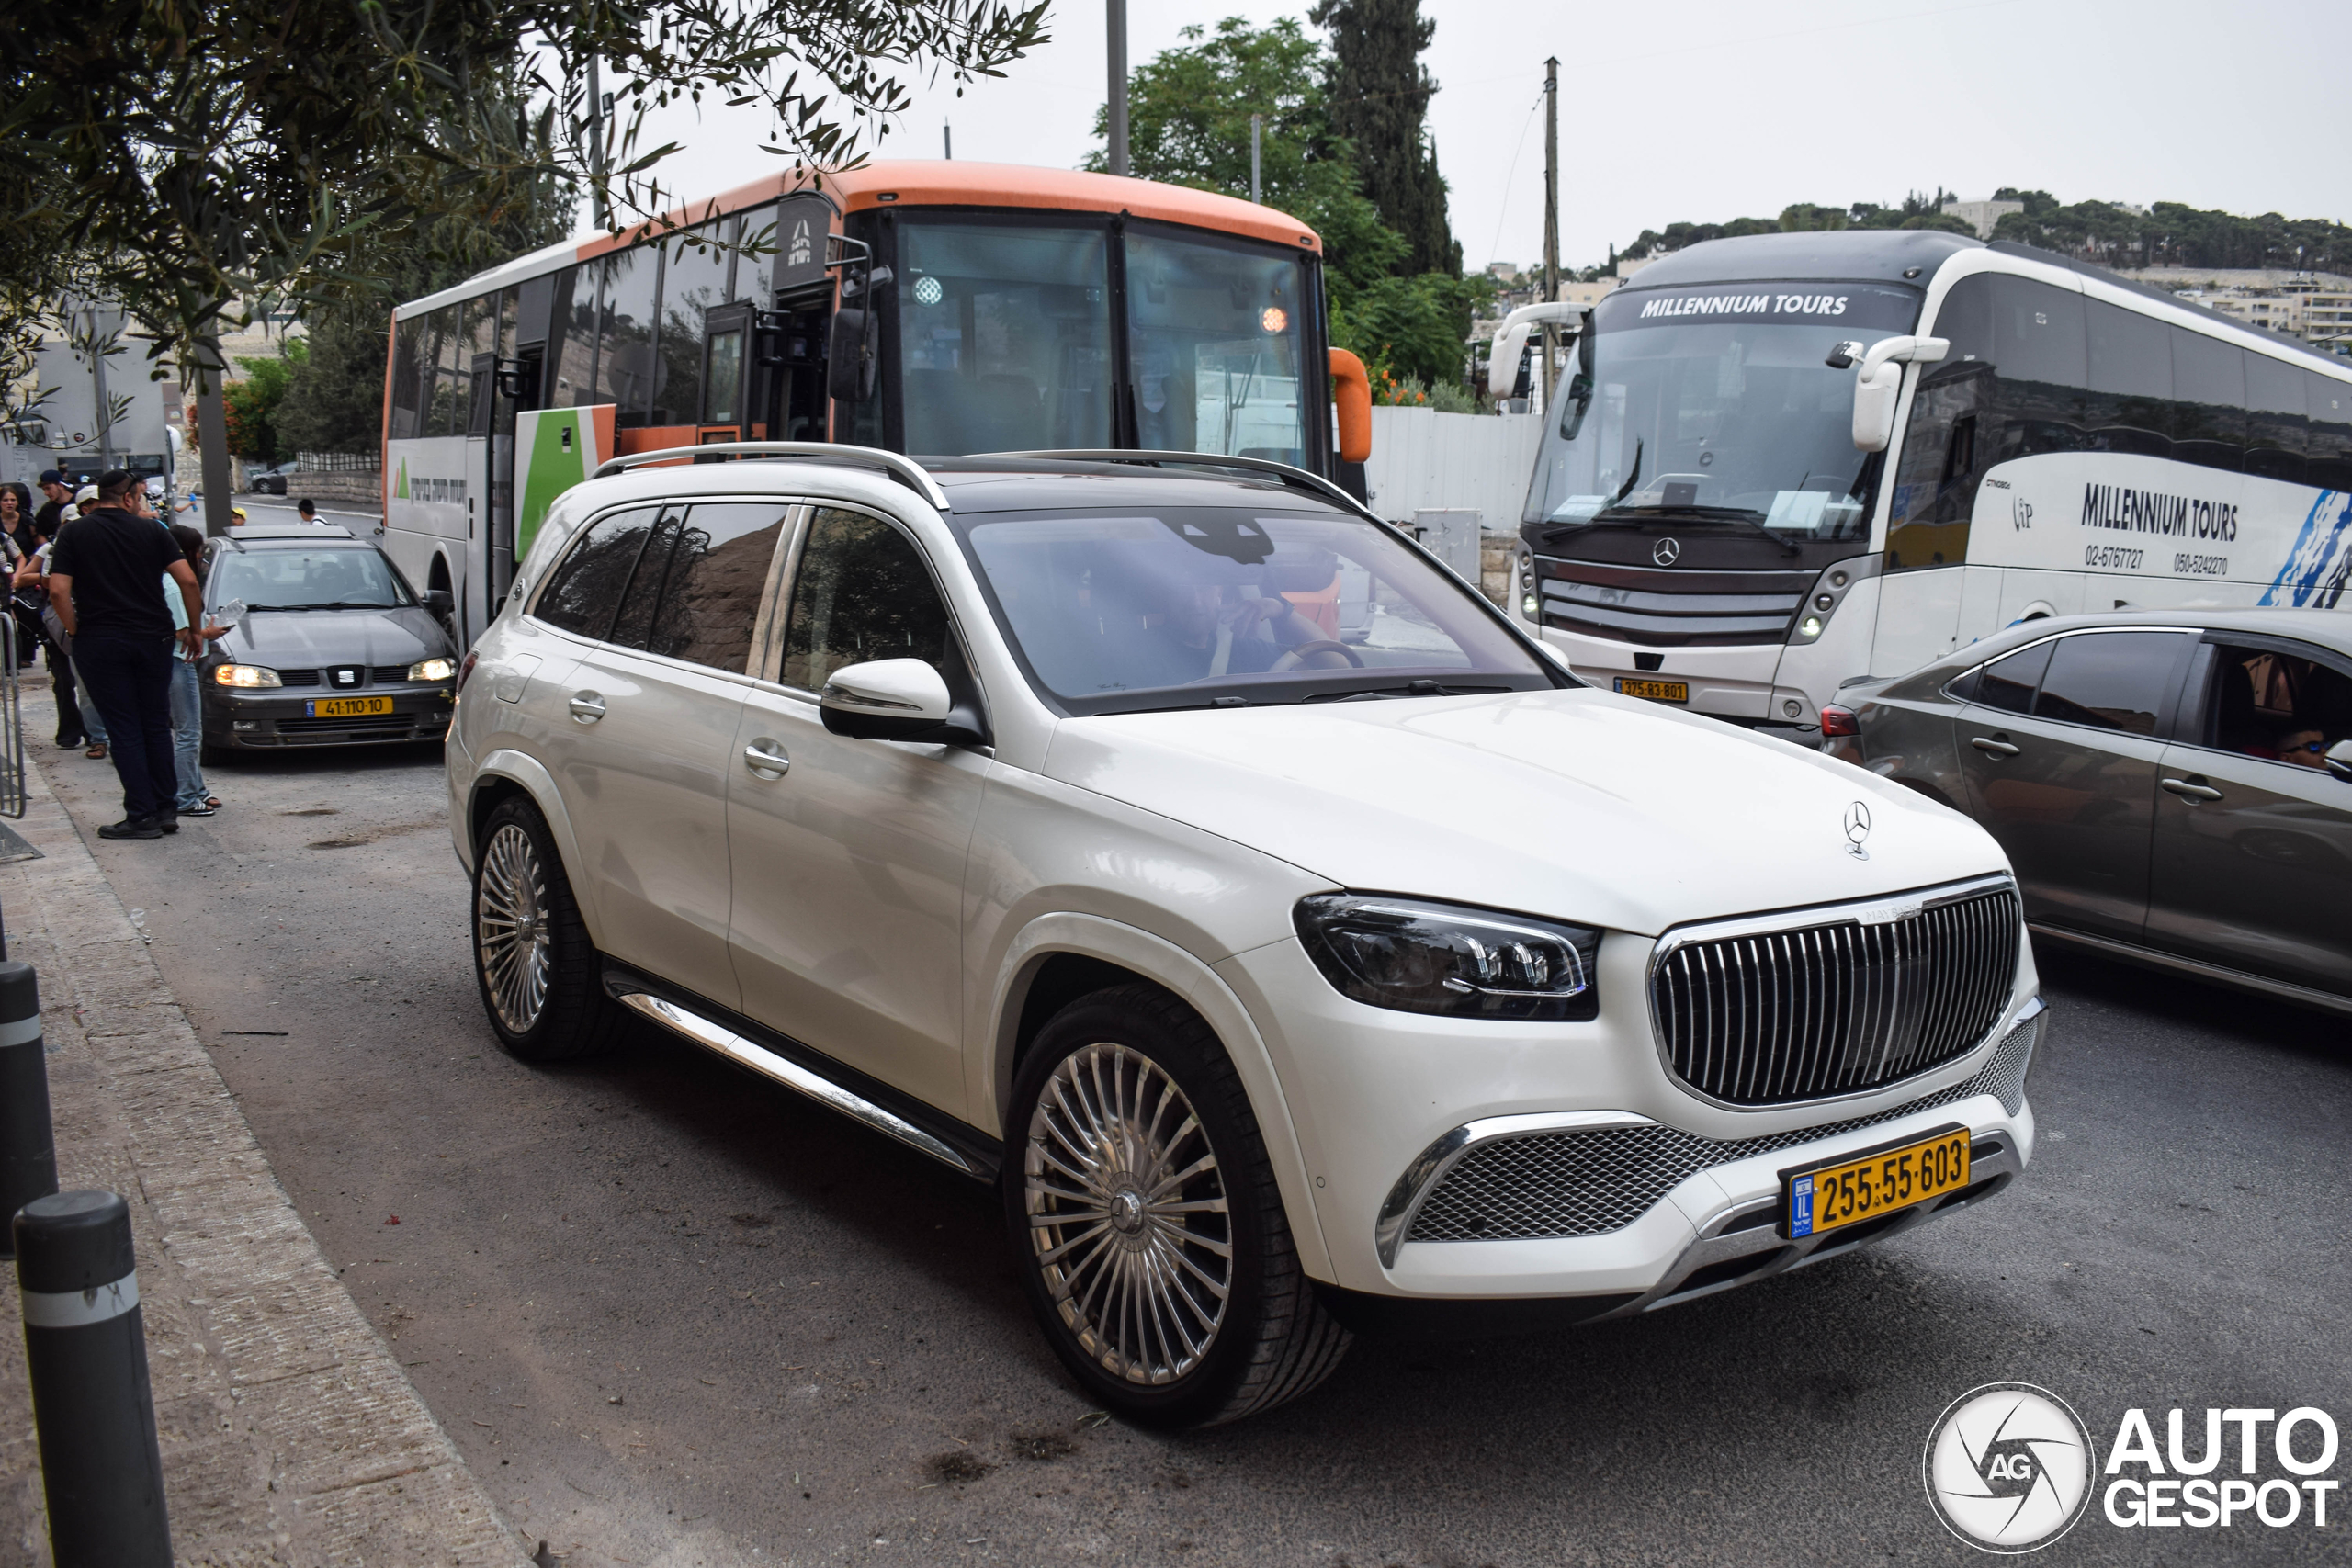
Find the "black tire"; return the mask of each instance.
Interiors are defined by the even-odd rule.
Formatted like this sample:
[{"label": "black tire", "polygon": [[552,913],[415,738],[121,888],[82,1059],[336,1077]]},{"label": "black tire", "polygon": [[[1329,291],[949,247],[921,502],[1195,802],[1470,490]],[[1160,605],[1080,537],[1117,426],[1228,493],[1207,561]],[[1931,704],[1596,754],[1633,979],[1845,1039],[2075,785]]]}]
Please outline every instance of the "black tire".
[{"label": "black tire", "polygon": [[518,795],[500,803],[489,815],[477,845],[470,908],[476,976],[486,1014],[504,1050],[521,1060],[544,1063],[582,1057],[606,1049],[621,1033],[627,1016],[603,987],[601,960],[589,935],[545,819],[531,800]]},{"label": "black tire", "polygon": [[[1351,1336],[1327,1314],[1301,1267],[1261,1134],[1238,1075],[1207,1024],[1169,991],[1142,982],[1096,992],[1069,1005],[1042,1029],[1014,1077],[1002,1194],[1022,1285],[1053,1348],[1092,1401],[1135,1424],[1170,1429],[1213,1426],[1262,1412],[1313,1389],[1340,1362]],[[1098,1119],[1146,1102],[1157,1108],[1130,1123],[1150,1136],[1101,1141],[1098,1163],[1085,1168],[1061,1130],[1077,1128],[1071,1107]],[[1195,1173],[1179,1184],[1151,1172]],[[1146,1156],[1131,1165],[1125,1157],[1140,1144]]]}]

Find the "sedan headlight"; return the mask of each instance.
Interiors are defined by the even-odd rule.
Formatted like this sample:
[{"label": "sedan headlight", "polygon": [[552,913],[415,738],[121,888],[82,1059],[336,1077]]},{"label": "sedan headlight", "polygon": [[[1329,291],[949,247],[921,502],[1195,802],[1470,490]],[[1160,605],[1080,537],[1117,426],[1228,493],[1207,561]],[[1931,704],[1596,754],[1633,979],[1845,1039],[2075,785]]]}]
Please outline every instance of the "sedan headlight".
[{"label": "sedan headlight", "polygon": [[238,688],[277,688],[283,684],[278,672],[269,668],[232,663],[224,663],[215,667],[213,676],[215,682],[223,686]]},{"label": "sedan headlight", "polygon": [[437,657],[414,663],[408,669],[407,677],[410,681],[436,682],[450,679],[456,672],[457,665],[453,660],[444,657]]},{"label": "sedan headlight", "polygon": [[1296,906],[1295,919],[1305,947],[1327,979],[1345,996],[1371,1005],[1421,1013],[1513,1021],[1562,1021],[1591,1020],[1599,1011],[1593,967],[1601,934],[1599,929],[1422,900],[1371,895],[1340,894],[1310,897]]}]

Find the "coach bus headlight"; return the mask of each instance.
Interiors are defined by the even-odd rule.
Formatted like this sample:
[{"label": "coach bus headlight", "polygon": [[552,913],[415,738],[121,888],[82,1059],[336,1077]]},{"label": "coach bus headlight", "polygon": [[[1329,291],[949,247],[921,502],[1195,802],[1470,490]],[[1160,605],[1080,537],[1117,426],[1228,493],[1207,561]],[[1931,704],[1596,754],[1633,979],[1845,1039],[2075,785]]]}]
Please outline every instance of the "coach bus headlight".
[{"label": "coach bus headlight", "polygon": [[244,689],[279,688],[283,683],[277,671],[268,668],[231,663],[216,666],[213,674],[214,682],[222,686]]},{"label": "coach bus headlight", "polygon": [[1817,638],[1825,627],[1825,619],[1820,615],[1806,615],[1797,627],[1797,639],[1809,641]]}]

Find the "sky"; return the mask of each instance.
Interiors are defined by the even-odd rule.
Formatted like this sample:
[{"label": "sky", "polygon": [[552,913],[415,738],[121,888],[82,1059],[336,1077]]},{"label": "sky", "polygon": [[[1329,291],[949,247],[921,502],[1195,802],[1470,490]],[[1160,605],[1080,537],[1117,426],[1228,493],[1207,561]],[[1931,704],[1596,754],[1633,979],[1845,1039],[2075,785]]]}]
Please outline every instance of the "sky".
[{"label": "sky", "polygon": [[[2174,201],[2244,213],[2352,220],[2344,69],[2352,57],[2352,6],[2336,0],[2242,0],[2229,7],[2166,0],[1782,0],[1775,6],[1680,0],[1672,7],[1544,5],[1521,0],[1421,0],[1437,32],[1424,61],[1441,86],[1429,116],[1466,267],[1542,256],[1544,59],[1561,60],[1562,265],[1589,266],[1649,227],[1776,214],[1792,202],[1896,204],[1912,188],[1984,198],[2002,185],[2049,190],[2062,200]],[[1069,167],[1085,158],[1106,84],[1104,5],[1082,0],[1055,6],[1049,43],[958,97],[944,78],[914,82],[915,102],[881,145],[883,157],[939,157],[944,120],[960,158]],[[763,116],[726,109],[676,112],[658,129],[689,150],[666,175],[691,197],[772,174],[778,160],[757,150]],[[1308,6],[1161,0],[1128,7],[1131,65],[1178,41],[1181,28],[1238,14],[1260,25]]]}]

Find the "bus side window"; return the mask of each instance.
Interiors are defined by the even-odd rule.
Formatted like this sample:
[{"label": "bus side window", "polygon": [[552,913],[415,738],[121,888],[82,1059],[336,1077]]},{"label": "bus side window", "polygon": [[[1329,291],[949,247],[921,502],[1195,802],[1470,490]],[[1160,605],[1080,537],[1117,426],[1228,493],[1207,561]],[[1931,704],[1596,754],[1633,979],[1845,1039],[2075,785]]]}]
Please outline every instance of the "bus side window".
[{"label": "bus side window", "polygon": [[2244,350],[2234,342],[2180,326],[2171,327],[2174,395],[2173,433],[2176,459],[2231,472],[2242,470],[2245,440],[2247,394]]},{"label": "bus side window", "polygon": [[1969,529],[1986,446],[1979,437],[1987,421],[1996,421],[1990,277],[1980,274],[1958,280],[1939,307],[1930,331],[1950,344],[1944,362],[1927,367],[1914,397],[1895,479],[1888,539],[1888,570],[1957,564],[1966,559]]},{"label": "bus side window", "polygon": [[2314,370],[2306,372],[2309,434],[2307,484],[2338,491],[2352,491],[2352,383]]},{"label": "bus side window", "polygon": [[2126,308],[2091,299],[2085,304],[2087,331],[2091,429],[2095,450],[2163,457],[2173,457],[2174,397],[2173,329],[2165,323]]},{"label": "bus side window", "polygon": [[413,439],[420,434],[419,344],[428,334],[428,317],[418,316],[396,322],[390,384],[390,439],[397,440]]},{"label": "bus side window", "polygon": [[2079,450],[2084,448],[2087,374],[2084,301],[2080,295],[2052,285],[2005,275],[1989,276],[1991,357],[1997,370],[1998,428],[1981,433],[1980,451],[1987,466],[2034,454]]},{"label": "bus side window", "polygon": [[2248,415],[2245,470],[2251,474],[2298,484],[2305,482],[2308,428],[2304,387],[2305,372],[2300,367],[2259,350],[2244,350]]}]

